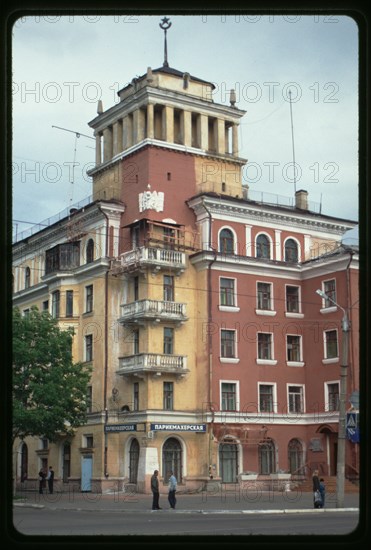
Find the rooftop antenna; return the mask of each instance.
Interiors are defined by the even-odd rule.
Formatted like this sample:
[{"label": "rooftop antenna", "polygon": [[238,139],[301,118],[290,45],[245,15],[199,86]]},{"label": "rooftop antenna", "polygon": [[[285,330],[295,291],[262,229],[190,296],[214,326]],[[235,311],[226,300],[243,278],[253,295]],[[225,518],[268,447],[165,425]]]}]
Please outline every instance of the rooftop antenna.
[{"label": "rooftop antenna", "polygon": [[294,193],[296,193],[296,172],[295,157],[294,138],[293,122],[292,107],[291,95],[291,91],[289,88],[288,95],[289,93],[290,109],[291,125],[292,143],[293,163],[293,169],[294,179],[293,177],[294,183]]},{"label": "rooftop antenna", "polygon": [[164,30],[164,59],[163,66],[165,67],[169,67],[168,61],[167,58],[167,30],[171,27],[172,23],[171,23],[169,18],[165,17],[161,20],[161,23],[159,24],[160,28]]}]

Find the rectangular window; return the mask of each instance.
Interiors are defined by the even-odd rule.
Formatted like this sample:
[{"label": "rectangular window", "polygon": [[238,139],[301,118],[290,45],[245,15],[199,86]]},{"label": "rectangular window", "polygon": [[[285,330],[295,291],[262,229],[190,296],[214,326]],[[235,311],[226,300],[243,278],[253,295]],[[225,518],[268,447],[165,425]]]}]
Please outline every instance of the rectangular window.
[{"label": "rectangular window", "polygon": [[88,386],[87,389],[86,402],[87,408],[87,412],[90,413],[92,412],[92,386]]},{"label": "rectangular window", "polygon": [[46,300],[42,302],[42,310],[44,311],[48,311],[49,309],[49,300]]},{"label": "rectangular window", "polygon": [[272,334],[270,333],[258,333],[258,359],[262,359],[269,360],[273,359],[272,344]]},{"label": "rectangular window", "polygon": [[166,410],[173,410],[174,400],[174,389],[173,382],[164,382],[163,385],[163,409]]},{"label": "rectangular window", "polygon": [[139,225],[132,227],[132,248],[134,249],[139,247],[140,241],[140,229]]},{"label": "rectangular window", "polygon": [[299,287],[293,286],[286,286],[286,311],[288,312],[295,313],[299,313]]},{"label": "rectangular window", "polygon": [[45,437],[44,436],[41,440],[41,449],[46,450],[48,449],[49,443],[48,439]]},{"label": "rectangular window", "polygon": [[273,385],[261,384],[259,387],[259,402],[260,412],[274,412],[273,389],[274,389]]},{"label": "rectangular window", "polygon": [[52,317],[55,318],[59,318],[60,314],[60,292],[59,290],[52,292]]},{"label": "rectangular window", "polygon": [[221,357],[226,358],[232,358],[236,357],[236,349],[235,338],[236,340],[235,330],[221,330]]},{"label": "rectangular window", "polygon": [[93,448],[94,444],[94,440],[92,435],[85,435],[84,438],[85,448]]},{"label": "rectangular window", "polygon": [[137,276],[136,275],[133,279],[133,295],[134,301],[140,300],[139,299],[139,277]]},{"label": "rectangular window", "polygon": [[174,249],[175,247],[176,236],[175,229],[167,227],[163,228],[164,248],[169,249]]},{"label": "rectangular window", "polygon": [[164,301],[174,301],[174,277],[172,276],[164,275],[163,280],[163,297]]},{"label": "rectangular window", "polygon": [[220,305],[225,306],[232,306],[232,307],[236,305],[235,300],[235,280],[233,279],[220,277]]},{"label": "rectangular window", "polygon": [[266,283],[258,282],[257,285],[257,297],[258,299],[257,308],[263,310],[272,310],[272,299],[271,292],[272,286],[270,283]]},{"label": "rectangular window", "polygon": [[93,311],[93,285],[89,285],[85,287],[85,297],[86,301],[85,306],[85,313],[88,313]]},{"label": "rectangular window", "polygon": [[133,351],[133,354],[139,354],[139,329],[133,329],[132,332]]},{"label": "rectangular window", "polygon": [[237,402],[236,395],[236,383],[221,383],[221,403],[223,411],[236,411]]},{"label": "rectangular window", "polygon": [[337,280],[333,279],[332,280],[324,281],[323,284],[323,289],[324,293],[329,297],[325,299],[325,308],[332,307],[336,304],[333,303],[336,302],[336,281]]},{"label": "rectangular window", "polygon": [[72,317],[73,315],[73,291],[71,290],[67,290],[66,293],[66,317]]},{"label": "rectangular window", "polygon": [[327,383],[328,399],[328,411],[338,411],[339,409],[339,384],[337,383],[329,383],[328,385]]},{"label": "rectangular window", "polygon": [[28,308],[23,310],[23,315],[24,317],[28,317],[30,313],[30,309]]},{"label": "rectangular window", "polygon": [[165,327],[164,330],[163,353],[166,354],[173,354],[174,352],[174,329],[172,328]]},{"label": "rectangular window", "polygon": [[88,362],[93,360],[93,335],[91,334],[85,336],[85,361]]},{"label": "rectangular window", "polygon": [[287,361],[297,362],[301,361],[301,347],[300,343],[301,337],[296,335],[287,335]]},{"label": "rectangular window", "polygon": [[45,264],[45,275],[59,270],[63,271],[74,269],[80,265],[80,243],[76,241],[58,245],[46,251]]},{"label": "rectangular window", "polygon": [[337,358],[338,356],[338,347],[337,334],[337,330],[328,330],[330,331],[325,331],[324,335],[325,337],[325,358],[328,359],[333,358]]},{"label": "rectangular window", "polygon": [[133,385],[133,409],[134,411],[138,411],[139,409],[139,384],[138,382],[134,382]]},{"label": "rectangular window", "polygon": [[288,386],[288,411],[291,413],[299,413],[304,412],[303,390],[303,386]]}]

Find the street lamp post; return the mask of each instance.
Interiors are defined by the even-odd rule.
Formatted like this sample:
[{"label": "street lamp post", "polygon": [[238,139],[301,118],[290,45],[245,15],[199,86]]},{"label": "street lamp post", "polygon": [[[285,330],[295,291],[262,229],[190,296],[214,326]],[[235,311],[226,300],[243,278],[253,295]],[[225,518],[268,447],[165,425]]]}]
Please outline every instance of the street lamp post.
[{"label": "street lamp post", "polygon": [[342,326],[342,350],[341,361],[340,384],[339,409],[338,447],[337,450],[337,468],[336,491],[336,504],[337,508],[344,508],[344,496],[345,474],[345,454],[346,432],[346,411],[347,389],[348,346],[350,325],[347,312],[329,296],[321,290],[316,291],[323,299],[329,300],[343,311]]}]

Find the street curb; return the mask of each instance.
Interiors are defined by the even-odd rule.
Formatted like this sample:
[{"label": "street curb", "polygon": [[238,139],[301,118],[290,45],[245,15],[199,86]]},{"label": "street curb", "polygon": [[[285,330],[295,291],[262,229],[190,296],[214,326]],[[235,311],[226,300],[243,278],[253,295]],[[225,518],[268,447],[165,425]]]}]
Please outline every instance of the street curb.
[{"label": "street curb", "polygon": [[102,512],[117,513],[145,513],[149,514],[156,513],[164,513],[203,514],[205,515],[210,514],[287,514],[310,513],[325,513],[348,512],[359,512],[359,508],[339,508],[317,509],[285,509],[279,510],[275,509],[261,510],[263,509],[251,510],[206,510],[196,509],[188,510],[184,509],[172,510],[150,510],[132,509],[128,510],[124,509],[96,508],[64,508],[48,507],[44,505],[21,503],[13,503],[13,507],[23,507],[41,509],[47,508],[47,509],[55,511],[73,511]]}]

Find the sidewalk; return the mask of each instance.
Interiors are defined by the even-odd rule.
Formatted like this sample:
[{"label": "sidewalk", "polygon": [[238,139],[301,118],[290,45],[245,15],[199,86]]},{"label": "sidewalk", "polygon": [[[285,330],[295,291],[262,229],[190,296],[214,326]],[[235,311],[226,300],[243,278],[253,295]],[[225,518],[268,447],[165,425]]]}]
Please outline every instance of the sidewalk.
[{"label": "sidewalk", "polygon": [[234,513],[295,513],[312,511],[316,513],[345,511],[358,512],[359,506],[359,494],[355,493],[345,494],[344,509],[336,509],[336,494],[326,494],[326,505],[324,509],[313,509],[313,497],[311,492],[289,491],[290,492],[252,491],[224,492],[220,490],[216,493],[205,493],[185,494],[177,493],[177,506],[175,511],[170,509],[167,499],[167,493],[160,493],[160,505],[163,510],[151,511],[152,495],[117,492],[103,495],[95,493],[67,492],[41,495],[37,492],[31,492],[17,493],[13,506],[47,508],[57,510],[78,510],[134,513],[147,511],[151,513],[209,513],[213,512]]}]

